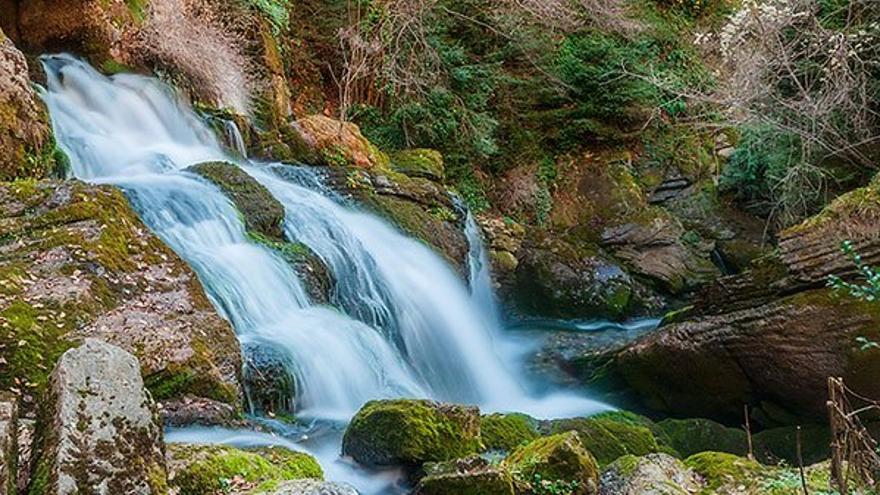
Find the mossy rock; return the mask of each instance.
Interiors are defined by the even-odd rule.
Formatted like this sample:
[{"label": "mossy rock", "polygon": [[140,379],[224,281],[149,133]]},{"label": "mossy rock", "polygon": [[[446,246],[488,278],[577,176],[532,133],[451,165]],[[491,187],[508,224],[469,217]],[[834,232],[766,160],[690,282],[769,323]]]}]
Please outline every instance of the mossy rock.
[{"label": "mossy rock", "polygon": [[272,196],[266,188],[237,166],[223,162],[207,162],[192,166],[188,169],[205,178],[214,184],[233,202],[244,218],[245,224],[248,231],[256,232],[276,241],[284,240],[283,225],[285,212],[282,204]]},{"label": "mossy rock", "polygon": [[767,468],[756,461],[728,453],[714,452],[702,452],[689,457],[685,460],[685,464],[703,477],[708,490],[712,490],[729,483],[735,483],[747,486],[755,485]]},{"label": "mossy rock", "polygon": [[667,454],[657,453],[639,457],[631,455],[622,456],[604,470],[601,477],[601,495],[690,495],[702,489],[702,480],[691,470],[686,467],[683,462]]},{"label": "mossy rock", "polygon": [[280,448],[239,449],[225,446],[200,446],[177,444],[168,445],[169,456],[169,467],[172,473],[171,484],[179,489],[179,495],[200,495],[225,492],[231,480],[239,478],[252,487],[243,493],[259,493],[269,491],[284,481],[299,479],[323,479],[323,472],[316,459],[307,454]]},{"label": "mossy rock", "polygon": [[492,466],[484,459],[475,455],[467,458],[439,463],[428,463],[424,469],[426,474],[419,482],[415,490],[415,495],[514,495],[513,479],[511,474],[501,466]]},{"label": "mossy rock", "polygon": [[[797,426],[786,426],[764,430],[753,435],[754,454],[757,459],[765,463],[776,463],[783,461],[793,465],[797,465]],[[831,433],[828,425],[803,425],[801,429],[801,455],[805,464],[812,464],[828,458],[830,454]]]},{"label": "mossy rock", "polygon": [[481,419],[481,435],[484,446],[488,450],[495,450],[509,452],[522,445],[530,442],[540,436],[537,430],[537,421],[525,414],[511,413],[513,414],[498,414],[484,415]]},{"label": "mossy rock", "polygon": [[391,156],[391,168],[394,170],[412,177],[420,177],[438,181],[444,181],[445,168],[442,154],[436,150],[428,149],[411,149],[397,152]]},{"label": "mossy rock", "polygon": [[740,429],[727,427],[710,419],[695,418],[693,419],[668,419],[656,423],[656,428],[663,434],[663,441],[684,457],[706,451],[714,451],[740,455],[744,455],[748,452],[747,437],[746,432]]},{"label": "mossy rock", "polygon": [[584,447],[575,432],[570,431],[565,433],[539,438],[528,444],[517,449],[506,458],[503,464],[512,472],[519,482],[528,485],[545,482],[555,483],[560,482],[572,487],[571,495],[586,495],[595,493],[598,486],[598,466],[595,459]]},{"label": "mossy rock", "polygon": [[555,420],[548,422],[547,428],[551,434],[569,431],[577,432],[583,446],[594,455],[600,466],[604,466],[624,455],[630,454],[638,456],[668,450],[659,444],[652,430],[653,424],[649,419],[629,412],[620,411],[604,413],[588,418],[578,418]]},{"label": "mossy rock", "polygon": [[463,457],[481,450],[479,410],[475,407],[471,407],[424,400],[400,400],[369,401],[354,417],[346,430],[343,440],[343,453],[362,464],[370,466],[395,465],[416,465],[429,461],[444,461]]}]

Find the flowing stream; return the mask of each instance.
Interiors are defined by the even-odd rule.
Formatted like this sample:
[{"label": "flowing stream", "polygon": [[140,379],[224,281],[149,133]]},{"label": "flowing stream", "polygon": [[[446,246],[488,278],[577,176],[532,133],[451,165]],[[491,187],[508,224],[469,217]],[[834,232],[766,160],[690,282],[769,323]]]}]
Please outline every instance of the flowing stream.
[{"label": "flowing stream", "polygon": [[[353,482],[363,493],[389,493],[394,476],[365,472],[339,459],[339,430],[367,399],[398,397],[423,397],[480,405],[483,410],[523,411],[542,418],[593,414],[606,406],[572,394],[529,391],[510,357],[512,345],[500,326],[501,317],[493,295],[489,266],[476,223],[468,216],[466,231],[470,244],[470,289],[447,264],[428,247],[404,235],[380,219],[350,206],[325,187],[314,168],[245,161],[237,130],[226,129],[236,150],[228,153],[207,126],[165,86],[150,77],[122,74],[107,78],[84,63],[64,54],[43,57],[48,79],[44,94],[58,141],[70,158],[73,175],[81,180],[120,186],[144,222],[194,269],[216,309],[231,322],[242,344],[267,346],[284,356],[292,379],[291,402],[304,426],[289,433],[288,439],[318,455],[330,479]],[[313,304],[299,276],[278,253],[250,239],[236,209],[219,189],[186,168],[201,162],[219,160],[235,163],[270,191],[286,208],[285,233],[288,239],[308,246],[327,266],[336,281],[331,307]],[[220,430],[190,429],[169,432],[168,440],[249,444],[270,442],[261,434]]]}]

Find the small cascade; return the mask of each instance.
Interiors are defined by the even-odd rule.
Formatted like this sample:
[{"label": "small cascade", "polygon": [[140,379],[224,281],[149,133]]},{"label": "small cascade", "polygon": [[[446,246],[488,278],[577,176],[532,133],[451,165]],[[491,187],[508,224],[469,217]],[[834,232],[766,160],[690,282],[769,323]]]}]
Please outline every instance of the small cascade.
[{"label": "small cascade", "polygon": [[[540,417],[572,416],[600,411],[606,406],[572,394],[529,395],[502,352],[505,337],[494,298],[488,260],[476,222],[468,217],[467,234],[470,244],[470,290],[436,253],[374,216],[352,208],[325,187],[315,168],[256,163],[227,153],[210,129],[167,87],[149,77],[120,74],[107,78],[74,57],[60,55],[43,57],[48,83],[44,94],[58,142],[70,158],[73,175],[83,180],[120,186],[146,225],[193,267],[217,311],[231,322],[245,350],[264,346],[284,356],[298,419],[344,423],[369,399],[397,397],[424,397],[479,405],[485,410],[521,411]],[[277,252],[251,240],[234,205],[212,184],[186,169],[196,163],[219,160],[235,163],[263,185],[285,206],[285,236],[310,248],[330,270],[336,283],[331,307],[314,305],[296,272]],[[319,450],[322,460],[335,465],[340,438],[333,432]],[[237,127],[232,135],[236,147],[243,149]],[[332,470],[344,478],[346,470]]]},{"label": "small cascade", "polygon": [[237,124],[231,120],[224,120],[224,132],[225,144],[243,158],[248,158],[247,146],[246,145],[243,137]]}]

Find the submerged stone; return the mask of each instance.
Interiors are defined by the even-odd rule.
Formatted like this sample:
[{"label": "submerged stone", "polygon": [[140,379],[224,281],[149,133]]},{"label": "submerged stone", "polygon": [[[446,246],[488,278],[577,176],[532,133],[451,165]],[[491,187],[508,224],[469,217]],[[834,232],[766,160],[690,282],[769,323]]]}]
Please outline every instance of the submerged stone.
[{"label": "submerged stone", "polygon": [[598,487],[598,467],[595,459],[584,447],[575,431],[568,432],[541,438],[517,449],[504,461],[504,466],[519,476],[518,481],[535,489],[534,485],[555,486],[564,485],[572,495],[590,495],[595,493]]},{"label": "submerged stone", "polygon": [[343,453],[362,464],[370,466],[395,465],[415,465],[430,461],[445,461],[465,456],[481,449],[479,410],[475,407],[456,405],[424,400],[401,400],[369,401],[354,417],[346,430],[343,441]]},{"label": "submerged stone", "polygon": [[161,424],[155,405],[144,387],[137,359],[120,348],[95,339],[86,339],[83,345],[65,352],[52,373],[50,386],[37,429],[39,437],[39,455],[34,476],[30,484],[30,493],[68,495],[87,493],[102,495],[120,494],[143,495],[163,494],[167,491],[166,470]]}]

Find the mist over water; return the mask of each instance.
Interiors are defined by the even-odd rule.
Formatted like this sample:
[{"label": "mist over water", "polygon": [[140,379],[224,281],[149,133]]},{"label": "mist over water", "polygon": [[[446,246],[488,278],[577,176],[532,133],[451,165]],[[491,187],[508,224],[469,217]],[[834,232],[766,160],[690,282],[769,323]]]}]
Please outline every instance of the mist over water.
[{"label": "mist over water", "polygon": [[[144,222],[194,269],[214,305],[232,324],[243,346],[264,345],[284,355],[294,384],[291,393],[298,417],[344,424],[365,401],[376,398],[419,397],[476,404],[489,411],[521,411],[545,418],[595,413],[606,406],[566,392],[534,396],[525,390],[522,377],[507,358],[512,341],[505,337],[493,291],[489,265],[476,222],[468,216],[465,230],[470,244],[470,289],[447,263],[420,242],[407,237],[381,219],[349,206],[324,187],[314,168],[249,162],[241,158],[243,146],[233,129],[226,129],[238,153],[227,153],[210,129],[166,87],[152,78],[134,75],[104,76],[69,55],[44,56],[48,82],[44,94],[59,144],[70,157],[73,176],[91,182],[112,184],[122,188]],[[234,162],[262,184],[285,206],[285,236],[308,247],[327,265],[336,282],[330,308],[312,303],[298,274],[275,252],[249,239],[236,208],[216,187],[186,169],[199,162],[219,160]],[[351,480],[365,493],[381,493],[388,482],[338,461],[340,427],[326,434],[327,441],[308,447],[321,458],[330,478]],[[230,437],[283,441],[245,432],[193,429],[175,431],[170,440],[234,443]]]}]

